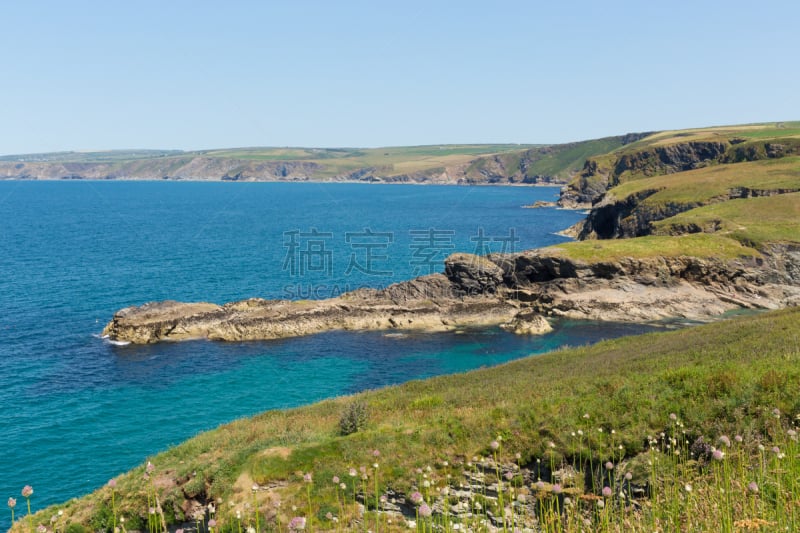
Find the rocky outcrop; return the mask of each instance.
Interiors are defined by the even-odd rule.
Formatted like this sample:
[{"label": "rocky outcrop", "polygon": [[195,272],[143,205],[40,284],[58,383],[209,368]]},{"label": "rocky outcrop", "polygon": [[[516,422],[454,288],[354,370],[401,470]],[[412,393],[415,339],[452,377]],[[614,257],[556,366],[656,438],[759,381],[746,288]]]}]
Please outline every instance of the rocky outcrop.
[{"label": "rocky outcrop", "polygon": [[454,254],[446,260],[445,273],[425,276],[380,289],[362,289],[320,302],[252,299],[227,304],[162,302],[123,309],[116,313],[103,332],[113,340],[141,343],[202,338],[231,341],[284,338],[334,330],[408,330],[443,331],[466,327],[496,325],[520,334],[541,334],[551,328],[544,316],[613,321],[648,321],[666,318],[708,319],[735,308],[771,308],[800,304],[800,247],[776,247],[760,258],[729,261],[688,257],[625,258],[613,261],[584,262],[562,257],[556,249],[535,250],[517,254],[478,257],[468,254]]}]

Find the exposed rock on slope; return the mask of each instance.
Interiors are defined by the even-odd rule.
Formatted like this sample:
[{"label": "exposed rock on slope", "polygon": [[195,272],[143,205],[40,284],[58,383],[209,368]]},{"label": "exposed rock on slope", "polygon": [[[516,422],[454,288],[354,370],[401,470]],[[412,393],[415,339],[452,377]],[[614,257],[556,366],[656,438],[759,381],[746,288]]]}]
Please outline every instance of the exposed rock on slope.
[{"label": "exposed rock on slope", "polygon": [[800,303],[800,249],[777,249],[763,259],[728,261],[688,257],[632,259],[588,263],[560,257],[557,249],[534,250],[518,254],[481,257],[456,253],[446,261],[445,274],[436,274],[393,285],[382,290],[362,289],[328,300],[296,302],[253,299],[221,305],[168,302],[154,303],[119,310],[103,331],[114,340],[140,343],[201,338],[235,341],[292,337],[337,329],[354,330],[383,330],[398,329],[440,331],[472,326],[498,325],[521,334],[542,333],[550,327],[539,315],[614,321],[645,321],[673,317],[705,319],[735,308],[773,308]]}]

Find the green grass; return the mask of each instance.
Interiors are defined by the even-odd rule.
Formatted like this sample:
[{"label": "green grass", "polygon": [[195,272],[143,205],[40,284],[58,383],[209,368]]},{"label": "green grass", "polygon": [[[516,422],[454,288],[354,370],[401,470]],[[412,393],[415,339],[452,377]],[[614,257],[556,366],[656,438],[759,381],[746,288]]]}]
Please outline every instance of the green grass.
[{"label": "green grass", "polygon": [[[424,480],[457,488],[472,456],[493,457],[489,442],[503,436],[498,458],[506,470],[518,463],[528,468],[540,463],[557,468],[566,463],[583,469],[612,460],[621,474],[631,470],[641,476],[653,475],[651,486],[658,488],[636,513],[612,506],[613,514],[569,510],[557,521],[588,518],[602,531],[606,520],[632,524],[631,530],[653,530],[653,523],[672,531],[690,508],[697,530],[718,530],[720,505],[728,501],[714,488],[724,474],[728,483],[749,482],[752,461],[758,461],[755,443],[776,443],[784,449],[791,445],[781,433],[800,410],[800,332],[800,308],[730,320],[685,330],[606,341],[595,346],[558,351],[468,373],[413,382],[357,395],[370,407],[368,428],[345,437],[337,435],[338,417],[352,398],[333,399],[298,409],[269,412],[206,432],[151,459],[156,468],[151,480],[142,479],[143,466],[117,479],[115,511],[132,523],[146,524],[147,494],[158,495],[160,504],[174,514],[169,520],[181,521],[179,509],[190,497],[219,498],[216,517],[228,531],[237,529],[236,510],[243,514],[244,525],[254,524],[253,505],[257,504],[263,530],[284,529],[294,515],[308,516],[320,529],[337,529],[323,517],[328,511],[341,518],[340,525],[357,517],[355,497],[361,491],[370,509],[370,499],[388,488],[406,493],[419,489],[430,502],[439,492],[422,488]],[[685,432],[681,439],[693,442],[701,434],[712,444],[719,435],[744,434],[746,446],[727,473],[683,455],[668,467],[647,468],[647,459],[653,459],[665,442],[649,443],[648,438],[675,430],[667,414],[675,412]],[[764,495],[753,510],[722,506],[723,520],[759,518],[789,527],[790,523],[787,480],[800,473],[796,456],[779,471],[770,466],[759,481]],[[63,521],[109,527],[111,489],[105,487],[84,498],[44,510],[33,517],[33,524],[47,522],[58,509],[65,511]],[[579,502],[593,504],[593,488],[577,483],[567,492]],[[405,524],[394,527],[372,511],[364,519],[386,531],[404,529]],[[690,502],[672,489],[694,483],[696,498]],[[526,486],[524,492],[552,507],[554,501],[538,489]],[[366,466],[367,482],[348,476],[348,468]],[[254,481],[275,488],[254,493],[249,488]],[[335,474],[347,485],[343,492],[331,480]],[[313,471],[313,484],[303,484],[302,475]],[[737,502],[747,494],[731,485]],[[12,530],[25,531],[28,525],[20,521]],[[771,414],[774,408],[785,414],[778,420]],[[552,509],[542,517],[557,518]],[[586,490],[588,500],[577,499]]]},{"label": "green grass", "polygon": [[746,245],[758,248],[768,243],[797,243],[800,239],[800,192],[775,196],[733,200],[722,203],[709,205],[687,211],[667,219],[655,223],[655,233],[665,235],[686,231],[689,227],[694,231],[714,232],[736,240]]},{"label": "green grass", "polygon": [[576,241],[561,244],[542,249],[540,253],[551,255],[560,255],[576,260],[588,262],[613,261],[628,257],[637,258],[669,257],[690,256],[702,258],[733,259],[745,257],[759,257],[760,253],[732,238],[722,236],[700,233],[696,234],[675,236],[650,236],[626,239]]},{"label": "green grass", "polygon": [[721,197],[727,197],[733,189],[744,187],[757,190],[800,189],[800,157],[795,156],[778,159],[715,166],[667,175],[629,181],[611,189],[609,194],[620,200],[645,191],[659,191],[643,200],[642,205],[652,205],[702,203]]}]

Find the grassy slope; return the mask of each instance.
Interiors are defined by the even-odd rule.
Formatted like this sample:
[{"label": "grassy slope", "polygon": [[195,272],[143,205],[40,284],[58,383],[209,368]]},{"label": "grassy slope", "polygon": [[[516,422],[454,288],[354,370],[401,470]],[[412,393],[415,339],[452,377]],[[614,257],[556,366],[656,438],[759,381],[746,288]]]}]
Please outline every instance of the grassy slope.
[{"label": "grassy slope", "polygon": [[[226,502],[218,512],[221,518],[251,500],[250,483],[286,483],[279,491],[287,513],[290,504],[306,509],[306,488],[310,488],[315,513],[333,506],[336,497],[335,486],[329,481],[334,474],[346,478],[347,468],[373,462],[370,450],[381,450],[381,485],[409,491],[415,479],[414,468],[435,465],[441,475],[444,462],[488,452],[488,443],[498,435],[504,436],[504,454],[510,458],[518,451],[524,464],[539,458],[557,464],[578,454],[578,442],[570,434],[583,427],[588,435],[580,444],[594,451],[594,460],[619,459],[619,445],[627,458],[643,451],[647,437],[667,428],[669,413],[678,413],[692,439],[698,435],[741,434],[752,439],[769,432],[774,407],[785,413],[800,413],[800,399],[795,392],[800,385],[800,308],[715,323],[686,330],[607,341],[591,347],[559,351],[469,373],[413,382],[356,396],[369,405],[371,416],[366,430],[344,437],[337,435],[337,420],[350,398],[341,398],[287,411],[273,411],[202,434],[153,458],[163,506],[204,490]],[[118,479],[117,504],[131,526],[144,511],[146,486],[141,467]],[[60,506],[70,521],[92,522],[96,528],[109,518],[110,490],[106,487],[86,497]],[[314,471],[315,481],[311,487],[303,487],[302,472]],[[47,520],[57,509],[52,507],[36,515],[35,522]],[[184,488],[177,490],[171,480],[180,480]]]}]

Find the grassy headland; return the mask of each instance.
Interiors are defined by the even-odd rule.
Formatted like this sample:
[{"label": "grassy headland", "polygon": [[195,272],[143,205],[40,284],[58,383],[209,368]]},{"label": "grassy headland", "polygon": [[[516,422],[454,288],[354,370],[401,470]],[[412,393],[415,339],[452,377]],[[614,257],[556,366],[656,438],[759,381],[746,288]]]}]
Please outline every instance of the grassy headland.
[{"label": "grassy headland", "polygon": [[[734,523],[765,523],[772,531],[800,525],[800,459],[796,436],[800,399],[795,393],[800,383],[800,309],[791,309],[675,331],[607,341],[591,347],[563,350],[469,373],[419,381],[285,411],[272,411],[207,432],[150,459],[153,466],[148,476],[143,465],[88,496],[34,514],[32,524],[47,524],[54,515],[62,532],[70,523],[108,531],[124,517],[126,529],[162,528],[161,519],[173,524],[197,521],[191,514],[202,507],[201,528],[213,517],[216,530],[236,531],[240,525],[266,531],[285,530],[292,517],[305,517],[313,530],[407,529],[407,520],[451,529],[458,522],[482,531],[481,521],[490,520],[502,529],[501,507],[514,501],[507,521],[540,525],[545,530],[677,530],[692,524],[691,530],[734,530]],[[431,519],[419,515],[421,503],[409,505],[411,517],[373,512],[383,496],[406,502],[415,491],[435,510]],[[339,424],[348,407],[361,404],[369,415],[356,432],[343,436]],[[462,502],[473,515],[458,517],[454,506]],[[30,523],[22,519],[12,530],[25,531]],[[725,454],[716,462],[712,446]],[[498,493],[496,477],[505,482]]]}]

